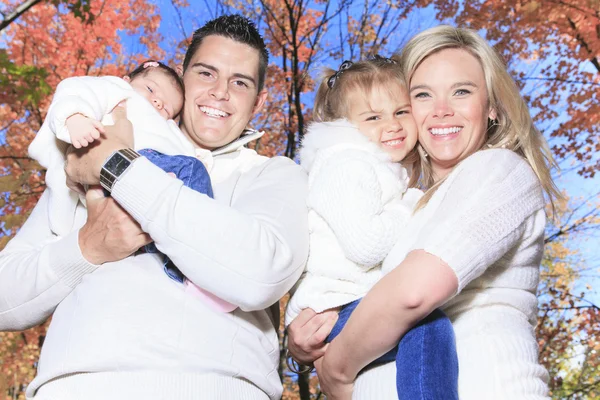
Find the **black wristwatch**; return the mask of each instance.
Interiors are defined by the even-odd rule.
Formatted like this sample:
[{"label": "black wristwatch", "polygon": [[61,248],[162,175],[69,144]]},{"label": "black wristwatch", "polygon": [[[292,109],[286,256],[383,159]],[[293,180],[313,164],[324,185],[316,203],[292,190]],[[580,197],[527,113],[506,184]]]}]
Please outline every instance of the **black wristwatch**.
[{"label": "black wristwatch", "polygon": [[109,156],[102,167],[100,174],[100,185],[110,194],[115,184],[124,174],[130,167],[134,160],[141,156],[134,150],[126,148],[114,152],[111,156]]}]

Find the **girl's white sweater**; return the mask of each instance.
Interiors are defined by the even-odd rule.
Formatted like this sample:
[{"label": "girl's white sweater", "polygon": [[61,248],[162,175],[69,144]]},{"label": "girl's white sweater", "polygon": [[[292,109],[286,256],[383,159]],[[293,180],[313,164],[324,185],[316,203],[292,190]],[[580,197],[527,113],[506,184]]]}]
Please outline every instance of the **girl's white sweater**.
[{"label": "girl's white sweater", "polygon": [[[501,399],[547,399],[548,373],[538,362],[538,347],[534,332],[537,312],[536,290],[539,280],[539,268],[543,254],[545,225],[544,200],[539,180],[525,160],[512,151],[500,149],[491,149],[477,152],[458,165],[451,173],[424,208],[417,212],[383,264],[383,272],[388,272],[397,266],[411,250],[422,249],[442,259],[455,271],[459,284],[457,294],[443,308],[452,321],[456,336],[459,362],[459,395],[462,400]],[[365,371],[357,378],[354,395],[356,399],[396,399],[395,384],[395,365],[391,363]]]},{"label": "girl's white sweater", "polygon": [[416,202],[422,194],[420,190],[412,189],[407,190],[408,178],[406,170],[398,163],[392,162],[388,154],[362,134],[356,127],[345,119],[331,122],[311,124],[303,140],[300,155],[301,165],[309,174],[309,193],[307,202],[309,210],[310,250],[306,270],[299,282],[286,310],[286,326],[305,308],[311,308],[318,312],[346,304],[363,296],[381,276],[381,263],[403,232]]}]

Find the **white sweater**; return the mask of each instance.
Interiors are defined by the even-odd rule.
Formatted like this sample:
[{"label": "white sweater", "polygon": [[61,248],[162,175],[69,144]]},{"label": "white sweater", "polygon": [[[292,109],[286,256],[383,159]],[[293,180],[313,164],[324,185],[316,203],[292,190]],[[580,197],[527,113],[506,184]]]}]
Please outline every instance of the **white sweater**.
[{"label": "white sweater", "polygon": [[[536,291],[539,279],[539,268],[542,257],[545,224],[544,201],[541,186],[538,179],[526,161],[512,151],[499,149],[478,151],[455,168],[424,208],[417,212],[410,222],[409,227],[384,262],[383,271],[388,272],[397,266],[411,250],[423,249],[445,261],[455,272],[459,282],[458,293],[443,308],[452,321],[456,336],[459,365],[459,395],[461,400],[502,399],[547,399],[548,373],[538,362],[538,346],[534,332],[537,310]],[[395,380],[395,365],[391,363],[368,370],[359,376],[355,385],[354,399],[396,399]]]},{"label": "white sweater", "polygon": [[302,309],[311,308],[317,312],[347,304],[365,295],[381,276],[381,263],[403,232],[416,202],[422,194],[420,190],[410,189],[407,193],[408,179],[406,169],[399,164],[391,161],[389,155],[363,135],[356,127],[345,119],[331,122],[311,124],[303,140],[300,155],[301,165],[309,172],[309,195],[307,200],[309,212],[310,252],[306,270],[298,284],[286,310],[285,325],[289,325]]},{"label": "white sweater", "polygon": [[[165,276],[159,255],[146,253],[98,266],[89,264],[82,256],[78,244],[78,229],[62,239],[52,232],[48,223],[48,195],[46,191],[24,226],[0,254],[0,330],[22,330],[38,324],[54,313],[41,354],[37,376],[27,389],[27,397],[41,400],[150,399],[279,399],[283,389],[278,375],[279,345],[274,324],[278,326],[278,317],[269,308],[292,287],[301,274],[308,252],[306,197],[306,175],[298,165],[282,157],[267,159],[250,150],[228,146],[230,151],[213,158],[209,153],[215,200],[187,188],[144,158],[140,158],[115,186],[112,195],[141,225],[152,237],[160,251],[168,255],[190,281],[240,308],[231,313],[218,312],[198,300],[181,285]],[[76,228],[86,221],[86,209],[79,204],[75,216]]]},{"label": "white sweater", "polygon": [[58,85],[44,122],[29,148],[29,155],[47,169],[46,182],[49,193],[49,209],[50,227],[58,236],[65,236],[73,230],[75,211],[79,198],[78,194],[68,189],[65,183],[66,177],[64,172],[65,152],[68,145],[71,141],[66,125],[67,118],[77,113],[111,126],[114,122],[109,114],[118,103],[127,99],[127,115],[134,128],[134,149],[151,148],[164,154],[194,156],[195,152],[194,147],[184,135],[173,120],[167,120],[151,105],[149,101],[135,91],[129,83],[120,78],[112,76],[96,77],[84,76],[65,79]]}]

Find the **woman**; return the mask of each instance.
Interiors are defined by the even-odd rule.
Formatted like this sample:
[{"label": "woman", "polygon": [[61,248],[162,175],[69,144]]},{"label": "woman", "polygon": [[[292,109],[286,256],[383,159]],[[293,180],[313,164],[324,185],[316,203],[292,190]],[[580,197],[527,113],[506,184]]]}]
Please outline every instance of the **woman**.
[{"label": "woman", "polygon": [[[550,176],[551,156],[541,134],[533,125],[526,104],[500,58],[484,40],[472,31],[442,26],[423,31],[409,42],[400,56],[409,84],[412,110],[419,132],[420,161],[413,169],[413,181],[429,189],[417,206],[409,228],[385,260],[383,268],[387,275],[367,294],[337,338],[326,348],[318,341],[331,324],[331,316],[316,316],[308,309],[289,326],[290,351],[298,361],[307,363],[325,354],[315,362],[322,387],[333,399],[359,398],[364,399],[394,399],[394,363],[369,369],[356,378],[363,367],[388,350],[409,330],[440,305],[454,323],[459,361],[459,394],[461,399],[547,399],[547,372],[538,362],[537,342],[534,335],[537,306],[536,292],[542,255],[545,223],[543,190],[551,199],[560,196]],[[435,338],[423,338],[424,345]]]}]

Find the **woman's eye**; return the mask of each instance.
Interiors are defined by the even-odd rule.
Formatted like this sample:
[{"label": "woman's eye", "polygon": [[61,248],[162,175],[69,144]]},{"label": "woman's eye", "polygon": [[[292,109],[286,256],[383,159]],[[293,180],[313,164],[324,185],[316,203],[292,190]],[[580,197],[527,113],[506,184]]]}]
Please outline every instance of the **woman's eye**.
[{"label": "woman's eye", "polygon": [[414,97],[417,99],[421,99],[429,97],[429,93],[423,92],[419,92],[414,95]]},{"label": "woman's eye", "polygon": [[466,95],[471,93],[472,92],[466,89],[458,89],[455,93],[455,95],[460,95],[458,96]]}]

